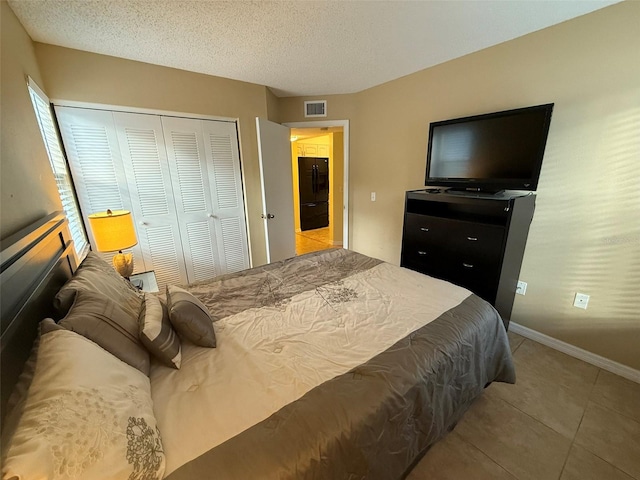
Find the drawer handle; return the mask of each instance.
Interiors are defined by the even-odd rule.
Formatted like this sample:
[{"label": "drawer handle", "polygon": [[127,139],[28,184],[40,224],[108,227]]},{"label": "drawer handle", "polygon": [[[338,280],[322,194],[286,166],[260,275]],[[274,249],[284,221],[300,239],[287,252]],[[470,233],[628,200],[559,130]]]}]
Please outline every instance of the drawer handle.
[{"label": "drawer handle", "polygon": [[418,251],[418,254],[423,256],[428,254],[427,253],[426,251],[425,251]]},{"label": "drawer handle", "polygon": [[476,241],[479,239],[476,237],[472,237],[468,236],[467,239],[467,240],[472,241]]},{"label": "drawer handle", "polygon": [[429,230],[429,228],[423,227],[421,227],[420,230],[424,232],[428,232]]},{"label": "drawer handle", "polygon": [[473,264],[463,263],[462,265],[466,268],[473,268],[474,266]]}]

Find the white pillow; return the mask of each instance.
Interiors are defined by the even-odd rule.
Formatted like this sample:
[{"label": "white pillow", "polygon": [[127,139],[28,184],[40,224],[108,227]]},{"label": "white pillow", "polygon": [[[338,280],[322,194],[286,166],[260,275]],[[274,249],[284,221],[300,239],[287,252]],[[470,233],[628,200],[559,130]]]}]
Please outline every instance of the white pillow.
[{"label": "white pillow", "polygon": [[149,379],[141,372],[120,360],[86,338],[71,331],[55,330],[41,336],[34,375],[16,430],[8,444],[3,445],[3,479],[126,479],[131,478],[162,479],[165,467],[165,458],[152,407]]}]

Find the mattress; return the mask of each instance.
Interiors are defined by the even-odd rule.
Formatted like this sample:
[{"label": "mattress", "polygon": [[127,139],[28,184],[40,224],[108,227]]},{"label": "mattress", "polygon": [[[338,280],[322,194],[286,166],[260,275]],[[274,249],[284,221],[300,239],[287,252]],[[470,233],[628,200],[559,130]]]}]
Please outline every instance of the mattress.
[{"label": "mattress", "polygon": [[452,427],[477,395],[492,381],[514,382],[515,378],[506,332],[495,309],[466,289],[346,250],[324,251],[218,278],[212,282],[187,287],[206,305],[214,317],[217,348],[209,349],[183,343],[181,370],[155,365],[151,373],[151,388],[155,412],[167,460],[166,477],[172,480],[199,478],[234,479],[342,478],[401,479],[419,455]]}]

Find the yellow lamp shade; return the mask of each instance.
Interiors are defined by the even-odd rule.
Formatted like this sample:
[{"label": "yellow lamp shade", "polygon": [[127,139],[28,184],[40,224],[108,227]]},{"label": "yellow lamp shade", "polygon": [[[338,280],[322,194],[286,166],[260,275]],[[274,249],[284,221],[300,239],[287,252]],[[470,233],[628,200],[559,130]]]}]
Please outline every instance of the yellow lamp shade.
[{"label": "yellow lamp shade", "polygon": [[124,210],[108,210],[104,212],[95,213],[88,216],[89,221],[95,242],[97,250],[101,252],[120,251],[124,249],[132,247],[137,244],[137,240],[131,212]]}]

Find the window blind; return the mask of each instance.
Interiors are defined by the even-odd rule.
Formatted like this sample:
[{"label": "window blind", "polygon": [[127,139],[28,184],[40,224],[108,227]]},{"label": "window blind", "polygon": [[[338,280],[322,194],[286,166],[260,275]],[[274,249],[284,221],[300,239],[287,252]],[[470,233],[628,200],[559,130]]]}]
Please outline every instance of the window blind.
[{"label": "window blind", "polygon": [[49,99],[29,76],[28,87],[30,96],[53,172],[63,208],[67,218],[71,235],[74,242],[74,246],[79,262],[85,257],[89,249],[89,245],[83,225],[71,178],[62,150],[61,144],[54,121]]}]

